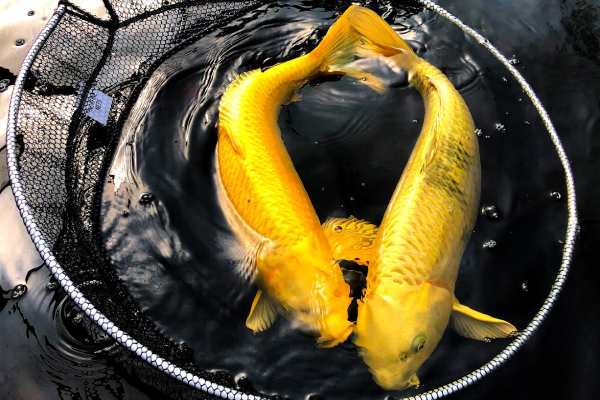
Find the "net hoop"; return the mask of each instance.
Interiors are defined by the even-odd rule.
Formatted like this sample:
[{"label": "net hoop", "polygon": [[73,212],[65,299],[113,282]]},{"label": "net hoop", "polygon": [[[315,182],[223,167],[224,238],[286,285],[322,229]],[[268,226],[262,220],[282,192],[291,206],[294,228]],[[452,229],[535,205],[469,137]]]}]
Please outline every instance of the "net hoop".
[{"label": "net hoop", "polygon": [[[81,292],[58,263],[50,247],[41,233],[25,196],[17,163],[17,140],[16,135],[19,107],[27,76],[36,57],[65,14],[66,6],[62,3],[37,38],[26,57],[17,78],[10,104],[7,137],[8,170],[12,189],[21,217],[34,244],[48,268],[65,292],[78,307],[107,334],[124,347],[149,364],[166,374],[201,391],[220,398],[234,400],[263,400],[268,398],[258,395],[244,393],[237,389],[217,384],[193,374],[167,360],[162,358],[122,330],[98,310]],[[406,398],[412,400],[430,400],[445,397],[469,386],[487,376],[506,362],[519,350],[536,331],[545,319],[558,298],[567,278],[573,254],[578,224],[577,219],[575,186],[570,164],[555,128],[547,112],[531,87],[516,68],[494,46],[491,42],[445,9],[430,0],[416,0],[423,6],[452,23],[489,51],[508,71],[518,83],[537,111],[549,135],[561,163],[565,177],[566,187],[568,216],[561,264],[549,293],[540,308],[524,330],[498,354],[484,365],[460,378],[437,388]]]}]

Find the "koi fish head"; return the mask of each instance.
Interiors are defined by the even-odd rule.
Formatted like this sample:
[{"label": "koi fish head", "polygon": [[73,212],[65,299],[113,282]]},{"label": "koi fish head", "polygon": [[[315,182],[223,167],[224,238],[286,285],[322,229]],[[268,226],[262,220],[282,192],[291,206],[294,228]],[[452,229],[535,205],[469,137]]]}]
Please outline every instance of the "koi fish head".
[{"label": "koi fish head", "polygon": [[452,305],[452,295],[448,290],[425,283],[417,285],[391,283],[384,286],[380,285],[374,293],[369,293],[364,301],[360,302],[354,342],[359,348],[361,356],[369,368],[377,384],[388,390],[397,390],[419,385],[417,371],[437,346],[447,325]]},{"label": "koi fish head", "polygon": [[[348,308],[351,301],[349,285],[344,281],[340,271],[339,278],[329,279],[329,288],[325,291],[323,312],[320,322],[320,336],[317,343],[322,347],[333,347],[345,341],[353,332],[354,324],[348,321]],[[336,263],[334,268],[339,268]]]},{"label": "koi fish head", "polygon": [[321,347],[332,347],[346,340],[353,331],[353,324],[347,320],[348,307],[351,301],[349,285],[344,281],[342,273],[338,265],[315,249],[313,253],[309,251],[299,252],[289,250],[279,252],[277,263],[272,269],[279,272],[269,280],[279,301],[298,327],[318,335],[318,342]]},{"label": "koi fish head", "polygon": [[[318,336],[317,343],[322,347],[333,347],[345,341],[352,334],[354,324],[348,321],[348,308],[351,301],[349,291],[349,287],[345,282],[340,272],[339,278],[336,274],[325,273],[319,276],[315,281],[316,283],[309,292],[310,294],[296,316],[297,320],[302,322],[306,326],[311,328]],[[331,268],[339,268],[336,264]]]}]

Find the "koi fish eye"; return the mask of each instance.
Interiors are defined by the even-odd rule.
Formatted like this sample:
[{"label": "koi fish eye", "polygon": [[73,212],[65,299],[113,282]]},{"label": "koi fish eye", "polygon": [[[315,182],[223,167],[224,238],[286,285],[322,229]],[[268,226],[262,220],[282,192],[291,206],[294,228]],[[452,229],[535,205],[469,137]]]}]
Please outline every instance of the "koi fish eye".
[{"label": "koi fish eye", "polygon": [[412,345],[411,347],[413,352],[416,353],[420,352],[425,346],[427,339],[425,335],[423,334],[418,334],[413,340]]}]

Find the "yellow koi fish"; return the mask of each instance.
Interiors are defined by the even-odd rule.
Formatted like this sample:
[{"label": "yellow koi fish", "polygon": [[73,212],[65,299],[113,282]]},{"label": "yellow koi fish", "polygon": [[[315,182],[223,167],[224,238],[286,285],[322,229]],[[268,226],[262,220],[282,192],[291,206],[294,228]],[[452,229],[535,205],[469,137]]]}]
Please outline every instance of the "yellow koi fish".
[{"label": "yellow koi fish", "polygon": [[265,330],[272,324],[278,314],[282,313],[302,328],[318,335],[318,343],[326,348],[347,340],[354,327],[347,319],[347,310],[350,302],[349,291],[313,206],[286,150],[277,122],[280,106],[291,100],[297,90],[312,78],[325,73],[345,73],[376,89],[379,82],[350,67],[361,44],[360,38],[349,22],[350,16],[361,7],[351,6],[330,28],[320,44],[310,53],[264,70],[254,70],[240,75],[226,90],[220,103],[217,145],[215,159],[215,178],[218,200],[232,231],[244,248],[245,258],[239,267],[245,276],[256,279],[259,288],[245,325],[256,333]]},{"label": "yellow koi fish", "polygon": [[475,224],[480,192],[480,165],[478,145],[472,118],[465,101],[442,72],[416,55],[390,26],[369,9],[358,9],[352,16],[352,25],[368,42],[368,47],[383,55],[397,67],[408,71],[409,81],[420,93],[424,101],[425,115],[420,135],[384,215],[373,244],[373,258],[369,266],[366,292],[359,305],[354,341],[377,383],[385,389],[401,389],[419,384],[417,370],[435,349],[449,323],[461,335],[474,339],[499,338],[514,335],[517,329],[509,323],[475,311],[459,303],[454,296],[455,283],[463,251]]}]

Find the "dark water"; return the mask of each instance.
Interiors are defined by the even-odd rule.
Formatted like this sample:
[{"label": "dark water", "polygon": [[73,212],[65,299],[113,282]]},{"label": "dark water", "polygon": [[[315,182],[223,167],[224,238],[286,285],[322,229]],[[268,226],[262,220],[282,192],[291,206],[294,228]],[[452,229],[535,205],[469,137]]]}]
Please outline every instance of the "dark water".
[{"label": "dark water", "polygon": [[[106,244],[132,294],[166,333],[193,346],[199,366],[246,375],[259,390],[300,399],[313,392],[327,399],[383,399],[386,394],[374,384],[351,344],[328,350],[317,349],[313,339],[291,329],[283,319],[265,333],[253,335],[243,326],[255,289],[239,279],[219,248],[227,229],[215,202],[211,171],[219,96],[237,73],[288,59],[313,46],[336,15],[336,11],[291,1],[263,7],[231,25],[211,34],[165,63],[149,83],[127,123],[105,193],[104,219]],[[465,96],[480,132],[482,172],[482,207],[488,207],[479,219],[464,257],[456,291],[461,302],[524,327],[544,300],[559,265],[566,218],[564,183],[558,160],[535,111],[507,73],[494,59],[451,25],[429,13],[414,15],[402,12],[388,17],[423,56],[445,72]],[[588,262],[599,218],[592,199],[598,187],[591,172],[598,162],[598,88],[600,82],[598,18],[600,5],[584,1],[477,2],[440,2],[486,36],[517,64],[547,107],[573,161],[583,217],[578,257],[566,290],[549,320],[523,350],[491,377],[456,396],[460,398],[530,397],[535,393],[551,392],[555,398],[593,398],[599,386],[591,381],[598,347],[593,319],[598,317],[598,298],[590,291],[598,282]],[[288,150],[322,221],[330,216],[355,215],[378,224],[419,132],[424,112],[418,94],[398,81],[396,87],[381,97],[348,78],[313,83],[302,90],[302,101],[283,108],[279,121]],[[72,324],[65,327],[60,295],[46,289],[47,273],[44,269],[32,274],[26,295],[15,301],[6,291],[0,304],[1,352],[10,356],[15,366],[0,370],[1,392],[14,398],[122,398],[126,399],[151,398],[110,365],[110,348],[91,348]],[[422,370],[420,392],[451,381],[480,366],[505,346],[507,342],[482,343],[466,340],[449,331]]]}]

